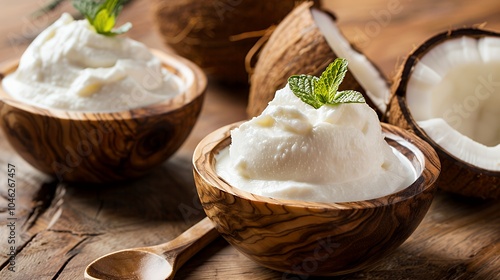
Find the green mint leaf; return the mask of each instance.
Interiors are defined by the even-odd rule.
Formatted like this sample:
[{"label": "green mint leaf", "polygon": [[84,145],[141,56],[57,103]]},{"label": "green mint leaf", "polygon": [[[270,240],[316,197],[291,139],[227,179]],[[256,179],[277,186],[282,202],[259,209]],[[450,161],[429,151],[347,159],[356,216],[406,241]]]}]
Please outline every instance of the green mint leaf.
[{"label": "green mint leaf", "polygon": [[338,92],[337,93],[332,103],[330,104],[350,103],[366,103],[365,99],[361,93],[353,90],[347,90]]},{"label": "green mint leaf", "polygon": [[308,75],[297,75],[291,76],[288,80],[289,86],[293,93],[303,101],[317,109],[324,105],[324,104],[335,105],[343,103],[365,103],[365,100],[362,94],[353,90],[347,90],[338,92],[339,87],[345,76],[348,70],[347,67],[348,63],[346,59],[338,58],[329,65],[319,78]]},{"label": "green mint leaf", "polygon": [[98,10],[101,5],[100,1],[88,0],[73,0],[72,3],[75,9],[77,9],[93,26],[93,21]]},{"label": "green mint leaf", "polygon": [[317,100],[315,93],[315,85],[318,78],[314,76],[308,75],[294,75],[288,78],[288,83],[290,88],[294,94],[298,97],[304,102],[312,106],[317,109],[324,104]]},{"label": "green mint leaf", "polygon": [[95,27],[97,33],[102,34],[106,34],[110,32],[113,28],[115,24],[115,16],[112,14],[106,9],[102,9],[97,12],[97,13],[94,19],[94,29]]},{"label": "green mint leaf", "polygon": [[337,59],[329,65],[326,69],[321,75],[316,85],[317,93],[325,102],[323,103],[332,103],[334,99],[338,89],[341,83],[344,78],[347,71],[347,64],[348,64],[346,59]]},{"label": "green mint leaf", "polygon": [[92,26],[93,26],[97,33],[108,36],[112,36],[124,33],[130,29],[132,25],[129,23],[125,24],[117,29],[113,29],[116,23],[116,19],[122,8],[123,4],[126,0],[105,0],[104,2],[100,1],[90,0],[73,0],[73,4],[77,10],[79,10],[87,19]]},{"label": "green mint leaf", "polygon": [[108,10],[110,14],[117,15],[121,9],[122,3],[120,3],[124,1],[118,0],[106,0],[102,6],[102,9],[104,9]]}]

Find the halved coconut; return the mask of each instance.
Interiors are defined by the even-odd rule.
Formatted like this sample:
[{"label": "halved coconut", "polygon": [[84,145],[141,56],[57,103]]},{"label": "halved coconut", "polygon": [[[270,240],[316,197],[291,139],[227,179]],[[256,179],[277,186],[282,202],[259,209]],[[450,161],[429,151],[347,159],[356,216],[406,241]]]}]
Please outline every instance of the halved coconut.
[{"label": "halved coconut", "polygon": [[211,77],[221,81],[230,82],[240,82],[248,84],[248,75],[245,68],[245,57],[247,53],[271,26],[278,24],[300,1],[291,0],[281,1],[255,0],[251,1],[235,0],[224,1],[216,0],[180,0],[176,1],[154,0],[153,5],[154,16],[160,32],[165,42],[180,55],[190,59],[197,64]]},{"label": "halved coconut", "polygon": [[464,28],[439,34],[431,38],[414,51],[407,59],[399,75],[391,101],[388,118],[390,123],[413,130],[416,134],[429,142],[438,152],[442,165],[442,170],[438,184],[442,189],[468,196],[487,198],[500,198],[500,34],[479,29]]},{"label": "halved coconut", "polygon": [[313,7],[311,3],[306,2],[298,6],[278,25],[261,51],[252,76],[251,75],[249,102],[247,114],[251,117],[259,115],[273,98],[276,91],[286,85],[288,77],[295,74],[307,74],[319,76],[329,64],[339,57],[346,58],[349,63],[348,67],[349,71],[341,85],[341,90],[348,89],[359,90],[365,97],[369,105],[376,110],[380,117],[385,112],[390,95],[390,89],[387,80],[369,59],[354,48],[343,35],[337,26],[335,17],[329,13]]}]

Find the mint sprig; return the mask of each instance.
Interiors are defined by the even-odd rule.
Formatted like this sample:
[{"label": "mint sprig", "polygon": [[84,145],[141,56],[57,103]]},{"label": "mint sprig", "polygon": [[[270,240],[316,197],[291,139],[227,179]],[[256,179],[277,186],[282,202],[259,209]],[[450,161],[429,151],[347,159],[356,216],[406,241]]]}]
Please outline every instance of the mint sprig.
[{"label": "mint sprig", "polygon": [[105,0],[105,2],[93,0],[73,0],[73,6],[85,16],[88,21],[94,28],[97,33],[108,36],[113,36],[125,33],[132,27],[132,23],[127,23],[118,28],[114,28],[116,23],[116,19],[122,8],[125,0]]},{"label": "mint sprig", "polygon": [[337,105],[343,103],[365,103],[365,100],[362,94],[353,90],[337,91],[346,74],[348,62],[343,58],[338,58],[329,65],[319,78],[311,75],[294,75],[289,78],[288,81],[289,86],[293,93],[303,101],[317,109],[326,104],[333,105]]}]

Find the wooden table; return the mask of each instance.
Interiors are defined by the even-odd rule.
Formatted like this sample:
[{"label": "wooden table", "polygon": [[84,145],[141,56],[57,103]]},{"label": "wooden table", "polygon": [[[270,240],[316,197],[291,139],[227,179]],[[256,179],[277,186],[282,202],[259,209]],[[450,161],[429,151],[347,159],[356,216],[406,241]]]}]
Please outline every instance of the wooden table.
[{"label": "wooden table", "polygon": [[[196,196],[191,170],[191,155],[197,142],[211,131],[225,124],[244,119],[248,88],[223,86],[210,81],[202,114],[190,137],[176,154],[146,177],[134,182],[103,186],[95,186],[60,183],[36,170],[18,156],[0,134],[0,279],[82,279],[84,269],[89,262],[106,253],[124,248],[156,244],[172,239],[204,216]],[[429,212],[415,233],[394,253],[373,269],[342,277],[337,279],[500,279],[500,203],[460,197],[439,191]],[[355,42],[390,78],[409,51],[432,35],[452,27],[485,23],[487,28],[500,32],[500,3],[496,0],[469,1],[465,0],[445,1],[378,0],[368,1],[362,6],[354,1],[344,0],[328,1],[324,4],[338,15],[340,26],[350,40]],[[177,275],[179,279],[285,279],[282,274],[259,266],[240,254],[219,237],[186,264]],[[0,0],[0,62],[19,57],[30,41],[63,11],[73,11],[67,2],[53,14],[36,19],[29,18],[29,13],[42,6],[42,1],[18,0]],[[123,12],[120,21],[132,21],[135,26],[127,35],[152,47],[167,50],[153,27],[148,0],[135,0]],[[7,164],[15,165],[16,169],[15,244],[15,273],[9,270],[10,236],[7,194]],[[399,11],[386,22],[377,17],[390,5],[400,5]]]}]

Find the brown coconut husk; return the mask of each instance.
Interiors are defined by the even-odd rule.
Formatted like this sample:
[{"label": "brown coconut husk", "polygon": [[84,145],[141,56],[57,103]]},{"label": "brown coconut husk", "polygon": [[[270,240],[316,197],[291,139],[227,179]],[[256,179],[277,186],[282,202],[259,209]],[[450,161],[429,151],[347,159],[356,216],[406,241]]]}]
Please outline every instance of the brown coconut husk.
[{"label": "brown coconut husk", "polygon": [[446,191],[459,194],[464,196],[499,199],[500,197],[500,172],[491,171],[474,166],[459,159],[442,148],[420,128],[411,113],[407,104],[406,95],[407,85],[415,66],[422,57],[434,47],[447,40],[465,36],[478,39],[487,36],[500,37],[500,33],[498,33],[477,28],[461,28],[455,30],[443,32],[434,36],[426,41],[411,53],[407,58],[399,72],[393,85],[393,92],[390,102],[387,116],[388,122],[411,131],[432,145],[438,154],[442,168],[440,177],[437,183],[440,188]]},{"label": "brown coconut husk", "polygon": [[[250,81],[249,103],[247,109],[247,115],[251,117],[259,115],[274,97],[276,90],[283,88],[286,84],[289,77],[296,74],[306,74],[318,76],[325,70],[328,65],[338,57],[334,52],[317,26],[311,13],[312,3],[303,3],[297,7],[278,25],[261,51]],[[364,95],[367,102],[377,113],[381,118],[382,112],[371,101],[360,84],[354,77],[350,71],[348,71],[339,90],[351,89],[359,91]],[[335,20],[335,15],[324,11],[330,16]]]},{"label": "brown coconut husk", "polygon": [[181,55],[191,60],[197,64],[212,78],[222,81],[248,84],[248,75],[245,69],[245,56],[255,43],[266,33],[268,29],[279,23],[300,1],[290,0],[283,1],[249,0],[230,1],[212,0],[199,1],[195,0],[181,0],[175,1],[153,0],[153,8],[156,24],[165,43]]}]

